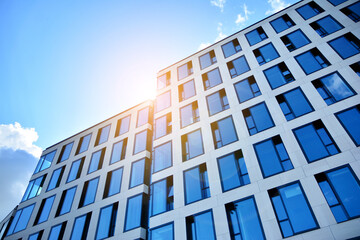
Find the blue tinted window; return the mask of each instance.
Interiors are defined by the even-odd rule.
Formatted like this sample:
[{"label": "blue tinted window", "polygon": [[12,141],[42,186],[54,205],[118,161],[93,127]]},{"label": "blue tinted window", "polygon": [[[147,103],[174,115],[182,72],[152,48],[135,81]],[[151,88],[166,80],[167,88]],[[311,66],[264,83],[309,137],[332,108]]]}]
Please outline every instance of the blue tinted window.
[{"label": "blue tinted window", "polygon": [[71,236],[70,240],[79,240],[86,239],[89,227],[90,220],[92,215],[91,212],[90,213],[80,216],[75,219]]},{"label": "blue tinted window", "polygon": [[62,167],[55,170],[54,171],[51,178],[48,186],[47,191],[49,191],[59,186],[59,185],[61,181],[62,177],[65,167],[65,166]]},{"label": "blue tinted window", "polygon": [[178,74],[178,80],[181,80],[186,77],[192,74],[193,73],[193,69],[192,62],[190,61],[185,64],[181,66],[179,66],[177,70]]},{"label": "blue tinted window", "polygon": [[102,149],[92,154],[92,156],[89,167],[88,171],[88,175],[89,174],[98,170],[102,168],[103,161],[105,152],[105,148]]},{"label": "blue tinted window", "polygon": [[355,62],[355,63],[350,65],[350,66],[355,73],[360,77],[360,60],[359,62]]},{"label": "blue tinted window", "polygon": [[131,173],[130,188],[137,186],[144,183],[145,164],[145,159],[142,159],[138,161],[132,163]]},{"label": "blue tinted window", "polygon": [[242,56],[229,62],[227,64],[228,69],[230,73],[231,78],[233,78],[242,74],[249,71],[250,69],[250,68],[245,57],[246,56]]},{"label": "blue tinted window", "polygon": [[265,130],[274,126],[274,123],[268,110],[265,103],[264,102],[243,110],[243,115],[247,125],[248,130],[250,135],[253,135],[257,133]]},{"label": "blue tinted window", "polygon": [[[44,230],[42,230],[29,236],[28,240],[41,240],[43,235]],[[1,237],[1,233],[0,235]]]},{"label": "blue tinted window", "polygon": [[46,174],[44,175],[39,177],[35,179],[30,181],[28,186],[26,190],[22,199],[22,201],[24,201],[32,198],[37,196],[41,193],[42,187],[46,178]]},{"label": "blue tinted window", "polygon": [[277,88],[295,80],[293,76],[287,67],[284,62],[267,69],[263,71],[265,76],[271,87],[273,89]]},{"label": "blue tinted window", "polygon": [[261,95],[261,92],[253,76],[248,77],[248,78],[234,84],[234,86],[239,102],[241,103],[248,100],[260,95]]},{"label": "blue tinted window", "polygon": [[253,52],[260,66],[275,59],[279,57],[279,55],[276,50],[272,43],[269,43],[257,49],[253,50]]},{"label": "blue tinted window", "polygon": [[195,84],[194,85],[194,80],[191,80],[187,82],[178,86],[179,96],[179,102],[180,102],[189,98],[196,95]]},{"label": "blue tinted window", "polygon": [[351,33],[348,33],[327,43],[339,54],[341,58],[345,59],[360,53],[360,40],[357,38]]},{"label": "blue tinted window", "polygon": [[216,149],[231,143],[237,141],[238,139],[232,117],[230,116],[225,118],[212,123],[211,122],[211,127],[215,149]]},{"label": "blue tinted window", "polygon": [[42,156],[41,157],[38,163],[34,172],[34,174],[44,170],[50,167],[56,153],[56,150],[54,151]]},{"label": "blue tinted window", "polygon": [[32,212],[34,208],[35,204],[32,204],[32,205],[25,207],[16,211],[16,213],[12,221],[7,233],[7,236],[20,231],[24,230],[27,226],[31,216]]},{"label": "blue tinted window", "polygon": [[306,4],[301,7],[296,9],[296,10],[302,17],[302,18],[306,20],[323,12],[324,10],[318,5],[314,2],[313,1]]},{"label": "blue tinted window", "polygon": [[337,102],[352,96],[356,94],[338,72],[333,73],[316,80],[312,81],[313,84],[316,89],[327,104],[328,105],[330,105]]},{"label": "blue tinted window", "polygon": [[211,50],[211,51],[199,57],[200,65],[201,69],[203,69],[217,62],[217,61],[214,50]]},{"label": "blue tinted window", "polygon": [[279,33],[295,25],[295,24],[290,17],[286,14],[270,22],[271,26],[273,27],[277,34],[278,33]]},{"label": "blue tinted window", "polygon": [[68,189],[63,192],[61,197],[59,205],[57,211],[56,216],[62,215],[66,213],[70,212],[74,198],[76,191],[76,187],[74,187],[69,189]]},{"label": "blue tinted window", "polygon": [[48,236],[48,240],[59,240],[63,239],[64,232],[66,227],[66,223],[68,222],[64,222],[60,224],[52,227],[50,231],[49,238]]},{"label": "blue tinted window", "polygon": [[107,141],[108,139],[109,134],[110,130],[110,126],[112,125],[108,125],[98,130],[97,138],[96,139],[95,146],[99,145]]},{"label": "blue tinted window", "polygon": [[322,37],[324,37],[339,30],[343,28],[343,26],[339,23],[331,16],[330,15],[325,17],[310,24],[311,27]]},{"label": "blue tinted window", "polygon": [[263,175],[265,178],[279,173],[293,169],[293,166],[282,141],[279,135],[272,138],[266,140],[259,143],[254,144],[254,148],[261,168]]},{"label": "blue tinted window", "polygon": [[172,131],[172,120],[171,113],[169,113],[165,115],[156,119],[155,120],[155,139],[157,139],[171,133]]},{"label": "blue tinted window", "polygon": [[134,155],[138,153],[146,150],[148,137],[148,132],[149,131],[145,130],[141,132],[140,132],[135,135],[134,149],[133,153]]},{"label": "blue tinted window", "polygon": [[280,187],[274,189],[268,190],[276,215],[283,237],[288,237],[300,233],[318,228],[318,225],[307,200],[305,195],[302,190],[300,184],[296,182],[286,186]]},{"label": "blue tinted window", "polygon": [[253,197],[241,200],[227,204],[225,206],[227,213],[228,221],[230,230],[231,238],[236,240],[241,239],[245,240],[256,239],[260,240],[265,238],[261,222],[259,216],[257,208]]},{"label": "blue tinted window", "polygon": [[200,120],[199,116],[199,112],[198,105],[197,101],[194,102],[185,106],[181,108],[180,107],[181,125],[182,128],[187,126]]},{"label": "blue tinted window", "polygon": [[219,69],[217,68],[215,69],[210,71],[206,73],[202,74],[203,85],[205,90],[207,90],[222,83],[222,80]]},{"label": "blue tinted window", "polygon": [[221,89],[221,90],[210,95],[206,97],[209,113],[210,116],[225,110],[229,108],[229,105],[225,90],[223,89]]},{"label": "blue tinted window", "polygon": [[174,206],[174,202],[173,181],[173,177],[171,176],[164,179],[156,182],[151,185],[151,198],[150,202],[151,210],[151,214],[152,216],[168,211],[173,210]]},{"label": "blue tinted window", "polygon": [[39,209],[39,211],[37,217],[36,217],[34,225],[37,224],[39,224],[48,220],[49,215],[53,205],[53,203],[55,199],[55,195],[52,196],[43,200]]},{"label": "blue tinted window", "polygon": [[242,50],[240,45],[237,39],[235,39],[223,45],[222,46],[223,53],[225,58],[226,58],[233,55],[238,52]]},{"label": "blue tinted window", "polygon": [[155,102],[155,112],[158,112],[167,108],[171,106],[171,93],[172,92],[168,91],[162,94],[157,96]]},{"label": "blue tinted window", "polygon": [[268,38],[262,27],[260,27],[250,32],[245,34],[246,37],[250,45],[251,46]]},{"label": "blue tinted window", "polygon": [[329,2],[335,6],[336,6],[342,3],[348,1],[346,0],[328,0]]},{"label": "blue tinted window", "polygon": [[207,240],[215,240],[216,238],[215,230],[213,220],[212,211],[210,210],[205,212],[204,212],[191,216],[186,217],[186,225],[187,239],[198,240],[206,239]]},{"label": "blue tinted window", "polygon": [[137,125],[136,126],[138,127],[143,125],[149,122],[149,107],[145,107],[147,108],[144,108],[138,111],[137,121]]},{"label": "blue tinted window", "polygon": [[300,88],[296,88],[285,93],[276,96],[277,100],[285,117],[288,121],[308,113],[313,111],[313,108],[309,102]]},{"label": "blue tinted window", "polygon": [[281,37],[281,39],[289,51],[293,51],[297,49],[310,43],[310,41],[300,29]]},{"label": "blue tinted window", "polygon": [[79,178],[81,174],[83,164],[84,160],[84,158],[76,160],[72,163],[70,171],[68,177],[67,182],[70,182],[74,180]]},{"label": "blue tinted window", "polygon": [[122,177],[123,173],[123,168],[119,168],[108,173],[107,176],[105,188],[104,193],[104,198],[114,195],[120,192],[121,188]]},{"label": "blue tinted window", "polygon": [[115,133],[115,137],[116,137],[125,133],[129,131],[130,124],[130,120],[131,116],[130,115],[123,118],[118,120],[117,123],[117,127]]},{"label": "blue tinted window", "polygon": [[317,48],[314,48],[310,50],[295,57],[296,60],[303,70],[307,75],[324,68],[328,67],[330,64],[326,58],[321,54]]},{"label": "blue tinted window", "polygon": [[127,231],[141,226],[144,219],[142,219],[143,194],[141,194],[128,198],[127,204],[126,215],[125,226],[124,231]]},{"label": "blue tinted window", "polygon": [[162,75],[157,78],[157,89],[159,90],[166,87],[170,85],[171,81],[171,72],[169,71]]},{"label": "blue tinted window", "polygon": [[127,142],[127,138],[124,139],[118,142],[113,145],[112,153],[111,157],[110,164],[112,164],[124,159],[125,158]]},{"label": "blue tinted window", "polygon": [[348,109],[336,114],[337,117],[340,122],[350,136],[354,142],[356,146],[360,146],[360,127],[359,129],[360,123],[360,104],[356,106]]},{"label": "blue tinted window", "polygon": [[79,205],[79,208],[90,204],[94,202],[95,200],[97,190],[99,179],[99,177],[96,178],[85,182]]},{"label": "blue tinted window", "polygon": [[206,166],[205,163],[189,170],[184,171],[184,175],[185,195],[185,200],[186,204],[187,204],[203,199],[210,197],[210,192],[208,179]]},{"label": "blue tinted window", "polygon": [[247,169],[241,149],[233,153],[217,158],[219,170],[222,186],[223,191],[227,191],[236,188],[250,183],[250,181]]},{"label": "blue tinted window", "polygon": [[[336,144],[321,121],[322,120],[319,120],[293,130],[296,137],[308,162],[312,162],[329,156],[334,155],[340,152]],[[313,147],[316,146],[316,148]]]},{"label": "blue tinted window", "polygon": [[153,171],[154,173],[172,166],[172,141],[165,143],[154,148],[153,157]]},{"label": "blue tinted window", "polygon": [[59,158],[58,163],[64,161],[68,159],[70,155],[74,142],[72,142],[68,144],[64,146],[63,145],[62,151]]},{"label": "blue tinted window", "polygon": [[96,238],[94,239],[98,240],[106,238],[113,236],[115,231],[116,219],[118,207],[118,203],[117,202],[115,203],[107,206],[101,209],[100,211],[97,228],[96,234]]},{"label": "blue tinted window", "polygon": [[195,157],[203,154],[204,153],[202,137],[201,130],[199,129],[194,131],[187,134],[181,136],[182,150],[183,161],[185,161]]},{"label": "blue tinted window", "polygon": [[173,240],[174,238],[174,229],[173,223],[169,223],[169,224],[164,225],[154,228],[150,229],[150,240]]},{"label": "blue tinted window", "polygon": [[76,154],[79,154],[83,152],[87,151],[91,138],[92,134],[89,134],[81,138],[80,139],[79,144],[77,149]]},{"label": "blue tinted window", "polygon": [[360,20],[360,1],[357,2],[342,9],[341,8],[341,12],[342,12],[355,22],[359,22]]}]

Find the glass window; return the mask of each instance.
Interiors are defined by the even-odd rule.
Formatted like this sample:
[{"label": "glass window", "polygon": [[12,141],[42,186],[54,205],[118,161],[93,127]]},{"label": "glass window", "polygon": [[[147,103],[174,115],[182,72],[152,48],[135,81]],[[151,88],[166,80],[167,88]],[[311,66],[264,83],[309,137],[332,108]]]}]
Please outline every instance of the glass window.
[{"label": "glass window", "polygon": [[279,57],[279,55],[271,42],[257,49],[253,50],[253,52],[260,66],[275,59]]},{"label": "glass window", "polygon": [[170,141],[161,145],[154,147],[153,158],[153,173],[157,172],[172,166],[172,142]]},{"label": "glass window", "polygon": [[360,146],[360,127],[359,129],[360,123],[360,105],[356,105],[358,106],[355,106],[335,114],[338,119],[347,132],[350,136],[356,146]]},{"label": "glass window", "polygon": [[214,93],[206,97],[209,114],[210,116],[225,110],[229,108],[229,103],[227,98],[226,93],[224,89],[221,89],[221,90]]},{"label": "glass window", "polygon": [[22,199],[22,202],[35,197],[39,195],[41,193],[43,186],[44,183],[47,175],[46,174],[44,175],[39,177],[35,179],[30,181]]},{"label": "glass window", "polygon": [[162,75],[157,78],[157,89],[159,90],[164,88],[170,85],[171,81],[171,72],[169,71]]},{"label": "glass window", "polygon": [[145,167],[146,162],[145,159],[142,159],[132,163],[131,172],[131,177],[129,189],[139,185],[144,184],[144,179],[145,171],[146,165]]},{"label": "glass window", "polygon": [[290,17],[286,14],[270,22],[271,25],[276,32],[277,33],[279,33],[295,25],[295,24]]},{"label": "glass window", "polygon": [[171,133],[172,131],[172,119],[171,112],[163,116],[156,119],[155,120],[155,139],[157,139]]},{"label": "glass window", "polygon": [[301,15],[304,20],[306,20],[323,12],[325,11],[319,6],[319,5],[312,1],[307,4],[303,5],[303,6],[296,9],[297,12]]},{"label": "glass window", "polygon": [[199,112],[198,105],[197,101],[194,102],[181,108],[180,107],[181,124],[181,128],[183,128],[191,124],[199,121]]},{"label": "glass window", "polygon": [[77,154],[79,154],[88,150],[88,148],[91,138],[92,134],[91,133],[87,135],[80,138],[76,153]]},{"label": "glass window", "polygon": [[207,171],[206,164],[204,163],[200,165],[191,169],[184,171],[184,176],[185,198],[185,203],[188,204],[204,199],[209,198],[210,196],[210,191]]},{"label": "glass window", "polygon": [[116,143],[115,142],[113,146],[112,153],[110,163],[111,164],[115,163],[121,160],[125,159],[126,150],[127,144],[127,138],[124,139]]},{"label": "glass window", "polygon": [[106,148],[104,148],[92,154],[92,156],[89,167],[88,171],[88,175],[89,174],[98,170],[102,168],[103,162],[104,157]]},{"label": "glass window", "polygon": [[70,212],[74,198],[76,191],[76,186],[69,189],[63,191],[57,210],[56,215],[56,217],[67,213]]},{"label": "glass window", "polygon": [[234,152],[218,158],[217,159],[219,170],[221,181],[222,189],[224,192],[235,188],[249,184],[250,180],[244,158],[241,150],[239,150]]},{"label": "glass window", "polygon": [[[329,156],[334,155],[340,152],[336,144],[327,130],[320,119],[309,124],[300,127],[293,130],[294,133],[308,162],[312,162]],[[313,147],[316,146],[316,148]]]},{"label": "glass window", "polygon": [[201,130],[199,129],[194,131],[187,134],[185,134],[181,136],[182,150],[182,157],[183,161],[187,161],[188,160],[196,157],[203,154],[204,152],[203,148],[203,144]]},{"label": "glass window", "polygon": [[80,177],[82,169],[84,163],[85,157],[82,158],[77,160],[72,163],[70,171],[67,179],[67,183],[77,179]]},{"label": "glass window", "polygon": [[124,231],[128,231],[138,227],[141,227],[145,225],[147,220],[144,213],[142,212],[147,211],[144,207],[143,209],[144,204],[143,203],[145,200],[145,196],[143,193],[138,195],[128,198],[127,203],[126,215]]},{"label": "glass window", "polygon": [[231,41],[221,46],[222,48],[223,53],[225,58],[226,58],[233,55],[242,50],[237,38],[236,40],[236,38]]},{"label": "glass window", "polygon": [[304,94],[300,87],[298,87],[282,94],[276,96],[277,101],[279,104],[284,115],[287,120],[288,121],[314,111],[314,110],[312,106]]},{"label": "glass window", "polygon": [[162,180],[156,182],[151,185],[151,193],[150,200],[151,212],[151,216],[152,216],[168,211],[173,210],[174,206],[174,199],[173,182],[173,178],[174,177],[170,176]]},{"label": "glass window", "polygon": [[218,68],[215,68],[215,69],[203,74],[202,73],[202,78],[204,89],[207,90],[218,85],[222,83],[222,79]]},{"label": "glass window", "polygon": [[331,65],[328,61],[317,48],[313,48],[313,49],[299,55],[295,56],[295,58],[298,63],[301,67],[305,73],[307,75],[308,75],[323,68],[325,68]]},{"label": "glass window", "polygon": [[8,236],[14,233],[16,233],[25,229],[26,229],[27,226],[33,211],[35,204],[32,204],[16,211],[15,215],[13,219],[7,232],[6,236]]},{"label": "glass window", "polygon": [[248,43],[249,41],[250,46],[254,45],[268,38],[262,27],[259,27],[250,32],[245,34],[245,38],[246,36]]},{"label": "glass window", "polygon": [[174,228],[173,223],[169,223],[164,225],[150,229],[150,240],[174,240]]},{"label": "glass window", "polygon": [[55,195],[52,196],[42,200],[40,207],[38,211],[38,213],[35,219],[34,225],[39,224],[43,222],[47,221],[51,211],[53,204],[53,203],[55,199]]},{"label": "glass window", "polygon": [[50,167],[56,153],[56,150],[42,156],[41,157],[38,163],[34,172],[34,174],[44,170]]},{"label": "glass window", "polygon": [[308,231],[318,228],[318,224],[310,207],[306,197],[303,191],[299,182],[294,183],[272,189],[268,190],[269,195],[271,199],[274,210],[276,214],[277,220],[284,238]]},{"label": "glass window", "polygon": [[290,52],[300,48],[310,43],[310,41],[300,29],[297,30],[282,37],[281,38],[282,41]]},{"label": "glass window", "polygon": [[201,69],[203,69],[216,63],[217,61],[214,50],[211,50],[211,51],[199,57],[200,65]]},{"label": "glass window", "polygon": [[[29,236],[28,240],[41,240],[43,235],[44,230],[42,230]],[[0,236],[1,238],[1,234]]]},{"label": "glass window", "polygon": [[311,27],[322,37],[324,37],[339,30],[343,28],[343,26],[335,20],[332,16],[329,15],[316,21],[310,24]]},{"label": "glass window", "polygon": [[345,59],[360,53],[360,40],[353,35],[353,34],[349,32],[349,33],[328,42],[328,43],[340,56],[341,58]]},{"label": "glass window", "polygon": [[339,168],[315,175],[315,177],[322,191],[333,214],[335,218],[338,223],[352,219],[360,216],[360,205],[358,204],[360,200],[360,188],[359,181],[348,165]]},{"label": "glass window", "polygon": [[121,119],[120,118],[117,122],[117,126],[116,128],[115,137],[116,137],[125,133],[129,131],[129,130],[131,115],[125,117]]},{"label": "glass window", "polygon": [[134,148],[133,153],[134,155],[143,151],[147,150],[147,144],[149,136],[148,131],[149,130],[144,130],[144,131],[137,133],[135,136]]},{"label": "glass window", "polygon": [[228,117],[222,119],[215,122],[211,123],[211,127],[214,145],[215,149],[217,149],[234,142],[238,140],[238,139],[232,117],[228,115]]},{"label": "glass window", "polygon": [[62,240],[64,235],[65,230],[67,223],[68,222],[64,222],[62,223],[52,227],[49,235],[48,240]]},{"label": "glass window", "polygon": [[188,63],[182,65],[177,68],[178,78],[178,80],[181,80],[190,75],[193,73],[193,68],[192,61],[191,61],[187,62]]},{"label": "glass window", "polygon": [[172,92],[168,91],[162,94],[157,96],[155,102],[155,112],[158,112],[167,108],[171,106],[171,93]]},{"label": "glass window", "polygon": [[265,130],[274,126],[274,123],[268,110],[266,105],[263,101],[262,103],[256,105],[249,108],[243,110],[243,115],[247,125],[248,130],[250,135],[253,135],[257,133]]},{"label": "glass window", "polygon": [[345,14],[347,16],[352,20],[355,22],[359,22],[360,20],[360,1],[357,2],[342,9],[341,8],[341,12]]},{"label": "glass window", "polygon": [[120,193],[121,189],[122,178],[123,172],[123,168],[119,168],[117,169],[116,169],[107,173],[107,175],[104,192],[103,198],[107,198],[107,197]]},{"label": "glass window", "polygon": [[[0,229],[0,239],[3,239],[4,237],[5,231],[7,228],[9,224],[10,220],[11,219],[6,219],[8,220],[4,221]],[[36,239],[27,239],[30,240],[38,240]]]},{"label": "glass window", "polygon": [[355,73],[360,77],[360,61],[358,62],[357,62],[351,65],[350,66]]},{"label": "glass window", "polygon": [[208,211],[203,212],[190,216],[186,217],[186,227],[187,239],[198,240],[206,239],[207,240],[215,240],[216,238],[215,230],[214,225],[213,219],[212,210],[208,210]]},{"label": "glass window", "polygon": [[143,125],[149,122],[149,107],[145,107],[147,108],[144,108],[138,111],[137,126],[138,127]]},{"label": "glass window", "polygon": [[251,76],[247,78],[234,84],[234,86],[239,102],[240,103],[244,102],[257,96],[261,95],[261,92],[258,86],[254,77],[252,76]]},{"label": "glass window", "polygon": [[110,126],[112,125],[108,125],[104,127],[99,129],[97,135],[96,141],[95,142],[95,146],[99,145],[107,141],[108,139],[109,134],[110,130]]},{"label": "glass window", "polygon": [[236,77],[246,72],[250,71],[250,68],[245,57],[246,56],[242,56],[229,62],[227,64],[228,69],[231,77],[232,78]]},{"label": "glass window", "polygon": [[87,238],[87,235],[89,228],[92,212],[90,212],[88,213],[78,217],[75,219],[72,231],[70,240],[82,240]]},{"label": "glass window", "polygon": [[86,206],[90,204],[94,203],[97,191],[97,189],[99,181],[99,177],[92,179],[85,182],[84,185],[80,200],[79,204],[79,208]]},{"label": "glass window", "polygon": [[62,167],[57,169],[53,171],[52,176],[48,185],[47,191],[49,191],[53,189],[58,187],[61,181],[65,168],[65,166]]},{"label": "glass window", "polygon": [[272,89],[275,89],[286,84],[291,82],[295,80],[293,76],[284,62],[279,63],[279,64],[267,69],[263,71],[266,78]]},{"label": "glass window", "polygon": [[62,149],[57,163],[63,162],[63,161],[67,160],[70,156],[70,155],[74,142],[72,142],[62,147]]},{"label": "glass window", "polygon": [[102,208],[101,208],[98,221],[95,240],[98,240],[114,236],[118,206],[118,202],[115,203]]},{"label": "glass window", "polygon": [[278,135],[271,138],[258,143],[254,144],[254,147],[262,172],[264,178],[283,172],[293,169],[293,166],[284,145],[280,136]]},{"label": "glass window", "polygon": [[196,95],[195,84],[194,85],[194,80],[191,80],[187,82],[178,86],[179,98],[179,102],[180,102],[189,98]]},{"label": "glass window", "polygon": [[251,197],[234,202],[229,203],[225,205],[229,226],[231,237],[231,239],[242,239],[246,240],[255,239],[260,240],[265,238],[262,226],[257,207],[255,203],[254,197]]},{"label": "glass window", "polygon": [[336,6],[342,3],[348,1],[346,0],[328,0],[332,5]]},{"label": "glass window", "polygon": [[316,80],[312,81],[312,83],[326,103],[330,105],[337,102],[352,96],[356,94],[338,72],[335,72],[320,78]]}]

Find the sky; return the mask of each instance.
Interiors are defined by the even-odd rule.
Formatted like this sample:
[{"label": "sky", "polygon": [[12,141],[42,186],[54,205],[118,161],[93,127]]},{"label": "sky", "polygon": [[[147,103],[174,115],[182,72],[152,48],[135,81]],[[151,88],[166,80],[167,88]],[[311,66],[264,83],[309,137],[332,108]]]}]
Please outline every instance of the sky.
[{"label": "sky", "polygon": [[143,0],[79,0],[75,1],[65,0],[58,1],[40,0],[1,0],[0,5],[0,191],[0,221],[18,204],[27,185],[42,150],[91,126],[146,100],[155,97],[156,75],[160,70],[298,1],[295,0],[157,0],[153,1]]}]

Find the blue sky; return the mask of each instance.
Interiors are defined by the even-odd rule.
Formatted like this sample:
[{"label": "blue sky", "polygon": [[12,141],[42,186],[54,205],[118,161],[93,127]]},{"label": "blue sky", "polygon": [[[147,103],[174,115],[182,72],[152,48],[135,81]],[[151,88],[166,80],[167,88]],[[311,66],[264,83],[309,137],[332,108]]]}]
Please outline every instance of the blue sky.
[{"label": "blue sky", "polygon": [[[0,4],[0,171],[0,207],[0,220],[19,202],[21,196],[15,192],[23,191],[36,164],[37,158],[41,150],[122,111],[154,96],[157,71],[162,69],[192,54],[200,49],[238,31],[297,1],[294,0],[164,0],[153,1],[139,0],[126,1],[122,0],[89,1],[79,0],[50,1],[44,0],[24,1],[2,0]],[[10,172],[15,170],[24,174],[4,177],[3,171]]]}]

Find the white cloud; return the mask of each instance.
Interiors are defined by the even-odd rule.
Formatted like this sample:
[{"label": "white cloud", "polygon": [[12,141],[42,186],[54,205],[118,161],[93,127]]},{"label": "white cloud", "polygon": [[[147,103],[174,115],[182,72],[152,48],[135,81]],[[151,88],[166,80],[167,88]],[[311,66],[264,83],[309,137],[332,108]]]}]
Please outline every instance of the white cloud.
[{"label": "white cloud", "polygon": [[265,14],[268,15],[273,14],[289,6],[291,4],[284,2],[286,1],[280,0],[268,0],[269,5],[270,3],[271,9],[267,10]]},{"label": "white cloud", "polygon": [[227,1],[225,0],[212,0],[210,1],[211,5],[221,8],[220,9],[222,13],[223,11],[225,2]]},{"label": "white cloud", "polygon": [[209,42],[205,43],[201,43],[199,47],[198,46],[198,51],[199,51],[211,45],[211,43],[207,43]]},{"label": "white cloud", "polygon": [[239,14],[238,13],[237,18],[235,22],[237,25],[243,24],[249,19],[249,15],[253,14],[254,13],[253,11],[249,11],[246,4],[244,4],[243,7],[244,14]]},{"label": "white cloud", "polygon": [[237,24],[241,24],[245,22],[246,20],[247,19],[240,14],[239,15],[238,13],[237,18],[235,22]]},{"label": "white cloud", "polygon": [[[219,22],[217,28],[218,35],[217,36],[214,41],[215,42],[216,42],[222,39],[227,37],[227,35],[223,33],[222,29],[222,25],[223,26],[221,22]],[[213,43],[205,42],[203,43],[201,43],[198,48],[198,51],[203,49],[211,45]]]},{"label": "white cloud", "polygon": [[3,124],[0,124],[0,148],[9,148],[15,151],[18,150],[23,150],[31,154],[36,158],[40,157],[42,150],[41,148],[33,144],[38,139],[38,135],[34,128],[23,128],[19,123],[15,122],[15,124],[11,124],[7,125]]}]

